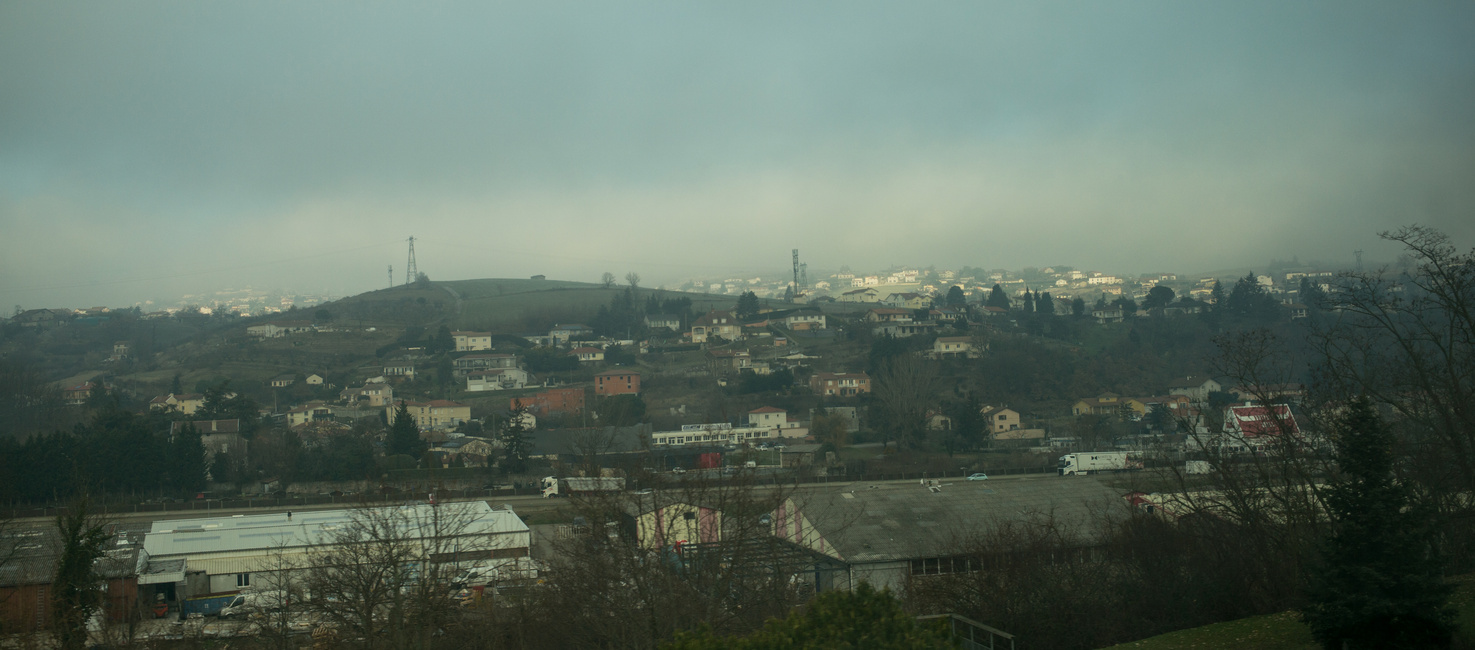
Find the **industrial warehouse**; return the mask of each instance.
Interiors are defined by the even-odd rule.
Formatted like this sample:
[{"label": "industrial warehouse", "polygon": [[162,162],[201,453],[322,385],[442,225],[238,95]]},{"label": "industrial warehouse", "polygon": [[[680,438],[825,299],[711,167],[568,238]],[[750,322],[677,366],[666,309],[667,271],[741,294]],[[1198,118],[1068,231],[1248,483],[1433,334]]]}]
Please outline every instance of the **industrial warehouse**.
[{"label": "industrial warehouse", "polygon": [[[483,501],[409,504],[400,506],[325,510],[154,521],[146,534],[117,530],[106,573],[110,580],[108,616],[115,618],[139,602],[158,619],[216,614],[239,593],[283,588],[285,572],[307,572],[345,546],[390,543],[406,549],[405,556],[419,562],[454,566],[453,572],[472,565],[485,572],[527,561],[531,543],[531,530],[511,508],[495,509]],[[36,562],[12,563],[11,568],[32,567],[32,572],[7,571],[0,587],[7,629],[40,630],[48,625],[48,608],[25,607],[26,603],[47,602],[54,569],[55,535],[45,530],[33,544]]]}]

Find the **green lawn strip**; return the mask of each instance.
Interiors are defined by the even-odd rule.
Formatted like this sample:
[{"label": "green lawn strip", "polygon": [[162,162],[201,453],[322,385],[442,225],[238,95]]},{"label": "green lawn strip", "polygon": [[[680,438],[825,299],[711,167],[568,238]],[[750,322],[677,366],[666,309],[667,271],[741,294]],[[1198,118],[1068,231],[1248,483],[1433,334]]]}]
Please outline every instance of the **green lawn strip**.
[{"label": "green lawn strip", "polygon": [[1127,649],[1162,650],[1189,648],[1205,650],[1255,648],[1270,650],[1314,650],[1320,647],[1312,639],[1309,629],[1301,623],[1297,612],[1284,612],[1275,614],[1252,617],[1173,632],[1146,639],[1113,646],[1109,650]]},{"label": "green lawn strip", "polygon": [[[1112,646],[1104,650],[1173,650],[1184,649],[1205,650],[1252,648],[1275,650],[1315,650],[1320,647],[1312,638],[1310,630],[1302,623],[1298,612],[1289,611],[1280,613],[1246,618],[1177,631],[1137,641]],[[1475,575],[1466,575],[1451,579],[1458,586],[1450,601],[1457,609],[1456,620],[1459,627],[1455,636],[1468,648],[1475,640]]]}]

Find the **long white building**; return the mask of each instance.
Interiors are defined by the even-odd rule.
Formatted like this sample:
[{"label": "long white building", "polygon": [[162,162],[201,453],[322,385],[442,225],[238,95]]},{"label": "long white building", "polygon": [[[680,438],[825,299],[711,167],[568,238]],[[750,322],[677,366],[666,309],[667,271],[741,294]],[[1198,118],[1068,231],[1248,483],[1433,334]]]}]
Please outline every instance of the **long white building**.
[{"label": "long white building", "polygon": [[158,592],[171,591],[171,600],[236,592],[264,586],[270,573],[285,566],[302,569],[311,566],[318,553],[341,541],[345,532],[369,517],[398,527],[402,539],[419,542],[424,549],[431,539],[440,553],[426,559],[433,562],[481,562],[484,566],[528,556],[531,543],[530,529],[513,510],[495,510],[482,501],[435,504],[420,503],[394,507],[321,510],[287,513],[155,521],[144,540],[146,567],[139,577],[139,585],[159,585]]}]

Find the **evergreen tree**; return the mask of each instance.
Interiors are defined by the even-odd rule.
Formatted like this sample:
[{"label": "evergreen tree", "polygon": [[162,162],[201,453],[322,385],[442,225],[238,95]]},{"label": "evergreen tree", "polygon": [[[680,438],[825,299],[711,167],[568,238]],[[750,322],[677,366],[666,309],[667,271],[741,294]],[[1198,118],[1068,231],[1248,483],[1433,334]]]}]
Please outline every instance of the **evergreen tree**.
[{"label": "evergreen tree", "polygon": [[186,492],[198,492],[204,489],[206,471],[205,456],[201,436],[192,422],[185,424],[169,443],[169,474],[171,482],[176,489]]},{"label": "evergreen tree", "polygon": [[1007,309],[1010,307],[1010,301],[1003,289],[999,284],[995,284],[992,289],[986,303],[987,307],[997,307]]},{"label": "evergreen tree", "polygon": [[512,409],[502,424],[498,437],[503,447],[503,459],[501,467],[503,474],[519,474],[526,471],[529,446],[529,442],[526,436],[525,417],[527,413],[527,408],[519,404],[516,408]]},{"label": "evergreen tree", "polygon": [[1126,296],[1122,296],[1112,303],[1121,309],[1125,317],[1131,317],[1135,315],[1138,309],[1137,303],[1131,298]]},{"label": "evergreen tree", "polygon": [[101,579],[96,570],[96,562],[103,557],[109,537],[101,522],[88,515],[88,499],[80,495],[55,520],[61,548],[51,589],[52,618],[51,625],[57,644],[65,650],[79,650],[88,646],[87,623],[101,606],[102,592],[96,588]]},{"label": "evergreen tree", "polygon": [[1054,297],[1048,292],[1044,292],[1036,297],[1036,312],[1046,315],[1053,315],[1055,310]]},{"label": "evergreen tree", "polygon": [[1324,309],[1326,302],[1326,296],[1319,286],[1308,278],[1303,277],[1300,282],[1299,295],[1301,303],[1312,309]]},{"label": "evergreen tree", "polygon": [[1084,316],[1086,312],[1086,307],[1085,302],[1081,297],[1077,297],[1072,300],[1071,305],[1072,315],[1078,317]]},{"label": "evergreen tree", "polygon": [[966,297],[961,287],[954,285],[948,290],[946,297],[946,305],[954,307],[961,307],[966,305]]},{"label": "evergreen tree", "polygon": [[183,390],[181,384],[181,377],[180,373],[175,373],[171,383],[170,393],[177,395],[182,394]]},{"label": "evergreen tree", "polygon": [[1022,309],[1027,314],[1031,314],[1035,313],[1035,296],[1027,289],[1023,297],[1023,302]]},{"label": "evergreen tree", "polygon": [[1210,297],[1210,302],[1214,310],[1219,310],[1224,306],[1225,298],[1224,291],[1220,283],[1216,280],[1211,290]]},{"label": "evergreen tree", "polygon": [[1414,502],[1408,487],[1394,477],[1393,439],[1366,398],[1355,399],[1335,427],[1336,460],[1341,474],[1325,491],[1324,500],[1333,529],[1323,552],[1323,568],[1312,576],[1310,603],[1302,613],[1315,638],[1328,650],[1347,648],[1427,648],[1448,646],[1452,633],[1453,612],[1447,603],[1451,588],[1440,579],[1440,561],[1434,546],[1433,521],[1428,509]]},{"label": "evergreen tree", "polygon": [[741,294],[737,302],[734,315],[740,319],[746,319],[754,317],[759,313],[760,307],[760,303],[758,298],[754,292],[750,291]]},{"label": "evergreen tree", "polygon": [[419,429],[414,417],[410,413],[406,402],[401,400],[395,412],[394,421],[389,432],[386,445],[386,455],[406,455],[417,459],[424,453],[428,446],[420,435]]},{"label": "evergreen tree", "polygon": [[1175,292],[1169,287],[1162,285],[1158,285],[1151,288],[1143,302],[1142,307],[1145,311],[1149,311],[1160,308],[1165,307],[1173,301],[1175,297]]},{"label": "evergreen tree", "polygon": [[431,342],[429,351],[435,354],[455,351],[455,340],[451,331],[448,326],[442,325],[438,330]]}]

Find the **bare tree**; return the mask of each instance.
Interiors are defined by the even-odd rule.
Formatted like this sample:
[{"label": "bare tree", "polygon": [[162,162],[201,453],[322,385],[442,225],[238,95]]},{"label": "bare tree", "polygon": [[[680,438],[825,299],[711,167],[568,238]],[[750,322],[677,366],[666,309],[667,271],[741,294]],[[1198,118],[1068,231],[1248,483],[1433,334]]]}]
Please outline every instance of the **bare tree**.
[{"label": "bare tree", "polygon": [[658,645],[678,631],[706,624],[720,633],[742,633],[758,628],[768,617],[781,616],[813,592],[798,578],[813,561],[810,553],[774,535],[773,512],[794,495],[788,488],[761,484],[753,474],[741,472],[724,480],[701,477],[663,483],[644,493],[585,495],[571,500],[577,521],[555,545],[555,557],[547,573],[547,584],[532,593],[526,608],[518,611],[529,616],[515,623],[523,645],[566,647],[646,648]]},{"label": "bare tree", "polygon": [[616,276],[610,272],[603,272],[601,279],[602,288],[609,289],[613,288],[616,282]]},{"label": "bare tree", "polygon": [[1326,300],[1335,317],[1316,332],[1315,340],[1326,361],[1324,380],[1338,399],[1364,394],[1392,408],[1398,416],[1392,423],[1408,446],[1404,453],[1416,461],[1418,486],[1446,512],[1464,509],[1468,494],[1475,489],[1475,251],[1460,253],[1443,233],[1428,227],[1412,226],[1379,235],[1406,247],[1405,268],[1343,273],[1337,277]]},{"label": "bare tree", "polygon": [[492,541],[478,514],[479,502],[385,508],[360,508],[341,526],[328,532],[326,541],[309,554],[306,582],[312,596],[312,608],[347,638],[358,638],[363,648],[426,646],[434,634],[452,621],[459,606],[451,592],[450,582],[462,569],[459,563],[492,557]]},{"label": "bare tree", "polygon": [[882,364],[873,382],[873,395],[881,407],[885,440],[896,439],[899,444],[916,445],[922,441],[926,434],[929,414],[939,400],[940,380],[936,365],[915,355],[907,354],[888,358]]},{"label": "bare tree", "polygon": [[303,555],[290,547],[291,540],[281,539],[274,542],[275,548],[253,574],[253,581],[258,587],[257,593],[263,594],[259,611],[254,612],[257,633],[253,638],[263,647],[285,650],[296,647],[293,625],[302,621],[303,614],[309,611],[308,604],[309,594],[306,590],[306,574]]},{"label": "bare tree", "polygon": [[632,271],[626,274],[625,279],[631,289],[638,289],[641,279],[640,275]]},{"label": "bare tree", "polygon": [[1316,484],[1327,471],[1328,460],[1318,432],[1316,413],[1293,404],[1289,387],[1297,384],[1296,367],[1302,367],[1286,343],[1264,329],[1230,333],[1216,339],[1217,352],[1210,362],[1215,375],[1235,384],[1237,390],[1250,404],[1217,404],[1204,400],[1176,416],[1178,429],[1185,435],[1186,458],[1208,464],[1208,474],[1188,473],[1181,464],[1168,465],[1159,475],[1168,489],[1157,492],[1155,507],[1197,525],[1165,532],[1189,553],[1201,554],[1224,591],[1241,594],[1242,603],[1232,613],[1278,611],[1300,604],[1309,566],[1324,532],[1323,509]]}]

